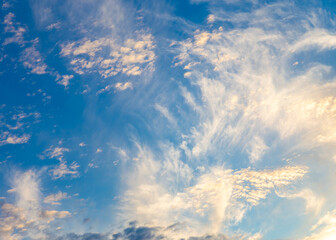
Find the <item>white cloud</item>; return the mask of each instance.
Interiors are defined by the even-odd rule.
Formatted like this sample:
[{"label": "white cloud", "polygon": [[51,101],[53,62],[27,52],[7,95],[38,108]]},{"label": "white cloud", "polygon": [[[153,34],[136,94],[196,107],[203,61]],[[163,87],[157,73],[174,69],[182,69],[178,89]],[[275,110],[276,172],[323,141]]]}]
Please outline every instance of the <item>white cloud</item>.
[{"label": "white cloud", "polygon": [[98,95],[105,92],[110,91],[113,87],[113,85],[107,85],[105,88],[101,89],[98,91],[97,91],[96,95]]},{"label": "white cloud", "polygon": [[318,214],[323,206],[325,202],[325,199],[322,197],[318,196],[315,194],[314,194],[312,190],[308,189],[302,189],[302,190],[296,193],[282,192],[281,193],[277,192],[277,195],[281,197],[285,197],[290,199],[297,198],[302,198],[306,203],[306,212],[309,213],[311,212],[315,214]]},{"label": "white cloud", "polygon": [[[179,238],[191,236],[189,230],[194,234],[199,235],[210,233],[214,234],[220,232],[223,226],[228,226],[239,223],[244,217],[247,210],[257,205],[263,200],[276,188],[285,188],[303,177],[307,172],[307,168],[300,166],[289,166],[272,170],[259,170],[243,169],[235,171],[221,167],[213,167],[198,177],[194,175],[188,165],[180,161],[180,151],[169,145],[162,145],[161,148],[164,154],[155,161],[153,153],[149,149],[138,146],[139,153],[135,162],[133,171],[129,172],[128,182],[129,188],[125,193],[123,200],[123,212],[131,219],[135,219],[144,224],[166,226],[174,222],[185,222],[189,228],[188,232],[180,233]],[[208,227],[201,225],[203,221],[209,222]]]},{"label": "white cloud", "polygon": [[132,83],[131,82],[127,82],[123,83],[119,82],[117,83],[116,83],[114,87],[118,90],[121,91],[123,91],[127,89],[132,89],[133,87]]},{"label": "white cloud", "polygon": [[52,30],[57,29],[55,30],[60,29],[61,25],[61,23],[59,22],[51,24],[48,26],[47,25],[47,30]]},{"label": "white cloud", "polygon": [[177,122],[175,118],[174,118],[166,107],[159,105],[161,104],[156,103],[155,105],[155,109],[159,111],[169,122],[175,126],[177,126]]},{"label": "white cloud", "polygon": [[[66,57],[68,56],[72,58],[70,63],[78,74],[91,73],[96,72],[105,78],[113,76],[122,73],[131,76],[140,75],[146,69],[152,69],[155,57],[153,37],[149,34],[141,34],[139,33],[135,39],[130,38],[126,40],[121,44],[117,43],[116,39],[110,38],[100,38],[96,40],[89,40],[85,39],[81,41],[66,44],[62,46],[61,54]],[[107,51],[109,54],[105,55]]]},{"label": "white cloud", "polygon": [[[232,149],[244,149],[251,162],[255,162],[263,157],[264,153],[270,149],[270,136],[275,133],[279,137],[271,141],[282,144],[293,136],[301,139],[291,146],[291,150],[303,151],[308,149],[312,150],[321,145],[335,143],[336,118],[334,113],[336,84],[326,79],[331,72],[331,67],[320,63],[304,66],[300,73],[292,74],[290,67],[296,52],[303,50],[321,50],[334,49],[334,35],[327,30],[317,30],[307,29],[303,26],[297,25],[294,30],[287,32],[275,31],[276,26],[269,29],[257,23],[252,23],[246,28],[231,30],[216,29],[212,31],[196,31],[193,37],[180,43],[179,54],[176,58],[176,66],[182,65],[185,69],[191,84],[198,87],[200,95],[194,100],[189,90],[185,88],[183,95],[191,108],[197,109],[199,124],[191,127],[187,135],[193,156],[200,157],[207,153],[223,153],[223,148],[228,152]],[[263,17],[275,25],[277,23],[268,12],[273,7],[268,7],[259,12],[259,18]],[[245,18],[254,18],[257,13],[252,12]],[[272,145],[272,150],[280,145]],[[287,28],[292,29],[291,24]],[[233,20],[239,22],[239,19]]]},{"label": "white cloud", "polygon": [[97,90],[97,95],[98,95],[105,92],[109,91],[113,88],[117,90],[118,91],[123,91],[129,89],[133,89],[133,84],[131,82],[127,82],[123,83],[119,82],[113,85],[112,84],[108,85],[104,88],[99,90],[98,92]]},{"label": "white cloud", "polygon": [[24,36],[23,36],[26,31],[26,28],[22,26],[18,23],[14,21],[15,16],[14,14],[10,12],[5,16],[3,24],[5,25],[5,32],[8,33],[15,34],[12,36],[4,39],[2,45],[7,45],[11,43],[15,43],[20,45],[24,45],[25,43]]},{"label": "white cloud", "polygon": [[247,152],[248,152],[251,163],[255,163],[257,161],[261,159],[261,158],[267,150],[268,148],[267,146],[261,138],[257,136],[255,136],[250,142],[248,148]]},{"label": "white cloud", "polygon": [[22,239],[26,238],[33,239],[47,239],[46,230],[52,227],[48,224],[56,218],[62,218],[72,216],[68,211],[45,210],[41,204],[42,194],[40,190],[40,183],[38,174],[35,172],[30,170],[23,173],[17,173],[14,178],[11,193],[15,194],[15,203],[6,203],[1,206],[0,227],[0,235],[6,239]]},{"label": "white cloud", "polygon": [[[69,79],[70,81],[73,77],[73,75],[62,75],[64,76],[59,76],[57,80],[56,81],[57,83],[64,86],[65,87],[67,87],[69,84]],[[59,79],[60,78],[62,79]]]},{"label": "white cloud", "polygon": [[211,34],[207,32],[203,32],[199,33],[197,32],[195,35],[195,45],[199,47],[205,45],[210,38]]},{"label": "white cloud", "polygon": [[12,7],[12,3],[11,5],[10,1],[8,1],[4,0],[3,2],[2,9],[6,9]]},{"label": "white cloud", "polygon": [[41,217],[48,219],[48,221],[52,221],[56,218],[63,218],[71,216],[71,214],[67,211],[62,211],[50,210],[46,210],[44,211],[43,211],[41,215],[43,216]]},{"label": "white cloud", "polygon": [[18,136],[14,135],[6,131],[4,133],[3,131],[1,135],[0,136],[0,147],[1,145],[12,144],[23,144],[28,142],[31,136],[27,134],[22,134],[24,135]]},{"label": "white cloud", "polygon": [[40,53],[36,48],[34,45],[33,46],[25,48],[21,54],[20,61],[22,61],[24,66],[25,67],[30,69],[31,71],[31,73],[39,74],[46,74],[47,72],[47,65],[45,64],[43,59]]},{"label": "white cloud", "polygon": [[215,20],[215,15],[211,14],[209,16],[208,14],[207,21],[209,23],[213,23]]},{"label": "white cloud", "polygon": [[[79,175],[78,169],[79,167],[78,163],[74,161],[69,166],[68,164],[64,157],[65,153],[70,152],[70,149],[62,147],[57,147],[51,146],[46,150],[44,152],[44,156],[48,157],[49,158],[53,158],[59,160],[59,164],[53,167],[50,171],[51,174],[53,179],[58,179],[63,177],[69,175],[72,177],[78,177]],[[63,143],[60,140],[59,144]]]},{"label": "white cloud", "polygon": [[59,192],[55,194],[51,194],[45,197],[43,202],[46,203],[54,205],[60,205],[59,201],[64,200],[62,199],[67,199],[68,197],[67,193]]},{"label": "white cloud", "polygon": [[79,173],[77,169],[79,168],[79,165],[75,162],[74,162],[69,166],[68,166],[66,161],[61,161],[59,165],[58,165],[52,169],[50,171],[52,175],[53,179],[57,179],[65,177],[66,175],[70,175],[72,177],[78,177],[79,175]]},{"label": "white cloud", "polygon": [[189,104],[193,109],[195,111],[198,113],[201,113],[202,109],[201,108],[196,102],[195,98],[192,94],[192,93],[188,91],[185,87],[181,87],[182,95],[184,98],[187,104]]},{"label": "white cloud", "polygon": [[3,130],[0,134],[0,146],[8,144],[23,144],[29,142],[31,135],[30,133],[23,133],[33,124],[38,123],[40,116],[40,114],[36,112],[31,112],[27,113],[20,107],[16,108],[8,108],[3,110],[3,114],[0,114],[0,124],[3,128]]},{"label": "white cloud", "polygon": [[336,210],[334,210],[329,212],[320,219],[319,220],[312,228],[312,232],[310,236],[304,238],[304,240],[331,240],[336,238]]},{"label": "white cloud", "polygon": [[49,158],[54,158],[60,160],[58,161],[62,161],[64,158],[64,153],[69,152],[70,152],[70,149],[62,147],[57,147],[51,146],[46,150],[45,149],[44,154]]},{"label": "white cloud", "polygon": [[324,50],[331,49],[335,49],[336,47],[336,35],[324,29],[314,29],[310,31],[309,31],[303,35],[291,46],[289,50],[292,52],[296,52],[300,51],[316,49],[321,51]]}]

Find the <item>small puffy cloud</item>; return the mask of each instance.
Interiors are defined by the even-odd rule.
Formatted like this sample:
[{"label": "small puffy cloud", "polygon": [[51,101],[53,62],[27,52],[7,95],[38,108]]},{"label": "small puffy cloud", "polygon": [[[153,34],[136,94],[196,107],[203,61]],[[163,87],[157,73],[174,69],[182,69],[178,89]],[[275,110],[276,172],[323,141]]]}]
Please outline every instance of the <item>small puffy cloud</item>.
[{"label": "small puffy cloud", "polygon": [[15,17],[15,15],[14,14],[10,12],[5,16],[3,24],[5,25],[5,33],[8,33],[12,35],[12,36],[5,38],[2,44],[3,45],[7,45],[11,43],[15,43],[21,45],[25,45],[24,34],[26,32],[26,28],[22,26],[18,23],[14,21]]},{"label": "small puffy cloud", "polygon": [[25,133],[31,126],[39,121],[40,114],[36,112],[31,112],[27,113],[21,108],[5,108],[5,106],[1,106],[4,108],[2,114],[0,114],[0,126],[2,127],[2,131],[0,134],[0,146],[8,144],[23,144],[29,142],[31,135],[30,133]]},{"label": "small puffy cloud", "polygon": [[12,7],[12,5],[9,0],[6,1],[6,0],[3,1],[2,9],[6,9]]},{"label": "small puffy cloud", "polygon": [[79,173],[77,169],[79,168],[79,165],[75,162],[74,162],[69,166],[68,167],[67,162],[63,161],[61,161],[59,165],[58,165],[49,171],[52,175],[53,179],[58,179],[63,177],[69,175],[72,177],[78,177],[79,175]]},{"label": "small puffy cloud", "polygon": [[20,61],[23,62],[24,67],[25,67],[31,70],[31,73],[40,74],[38,75],[47,73],[47,65],[45,64],[43,59],[40,53],[36,48],[34,45],[32,46],[27,48],[23,50],[23,51],[21,54]]},{"label": "small puffy cloud", "polygon": [[[124,43],[120,44],[113,38],[101,38],[94,40],[85,39],[81,41],[66,44],[62,46],[61,54],[66,57],[71,57],[71,62],[70,63],[78,74],[91,73],[96,72],[105,78],[113,76],[121,73],[130,76],[136,76],[141,74],[146,69],[151,69],[153,65],[155,57],[153,38],[150,34],[138,34],[135,39],[127,39]],[[107,51],[110,55],[105,55]]]},{"label": "small puffy cloud", "polygon": [[120,82],[116,83],[114,87],[116,87],[114,88],[120,91],[123,91],[127,89],[132,89],[133,87],[132,83],[131,82],[127,82],[123,83]]},{"label": "small puffy cloud", "polygon": [[52,30],[57,29],[55,30],[60,29],[61,25],[61,23],[59,22],[51,24],[48,26],[47,25],[47,30]]},{"label": "small puffy cloud", "polygon": [[113,87],[113,85],[107,85],[105,88],[101,89],[98,91],[97,91],[96,95],[98,95],[111,90]]},{"label": "small puffy cloud", "polygon": [[6,141],[8,142],[6,143],[13,144],[20,144],[28,142],[28,141],[30,137],[29,135],[24,135],[20,137],[15,136],[11,136],[7,137]]},{"label": "small puffy cloud", "polygon": [[104,151],[100,148],[97,148],[96,153],[100,153]]},{"label": "small puffy cloud", "polygon": [[208,14],[207,21],[209,23],[213,23],[215,20],[215,15],[211,14],[209,16]]},{"label": "small puffy cloud", "polygon": [[87,145],[83,142],[82,142],[78,145],[81,147],[83,147]]},{"label": "small puffy cloud", "polygon": [[62,211],[50,210],[46,210],[42,212],[41,216],[44,218],[48,219],[48,221],[52,221],[56,218],[63,218],[71,216],[71,214],[67,211]]},{"label": "small puffy cloud", "polygon": [[191,72],[187,72],[185,73],[184,74],[185,79],[186,78],[190,77],[192,73]]},{"label": "small puffy cloud", "polygon": [[97,90],[97,95],[98,95],[105,92],[109,91],[114,88],[115,89],[118,91],[123,91],[129,89],[133,89],[133,84],[131,82],[127,82],[123,83],[119,82],[113,85],[112,84],[108,85],[104,88],[99,90],[98,92]]},{"label": "small puffy cloud", "polygon": [[57,84],[62,85],[65,87],[67,87],[69,85],[69,81],[73,78],[73,75],[62,75],[64,76],[59,76],[57,80],[56,79]]},{"label": "small puffy cloud", "polygon": [[27,134],[24,134],[20,136],[18,136],[11,134],[8,132],[3,132],[0,136],[0,147],[1,145],[12,144],[23,144],[28,142],[31,136]]},{"label": "small puffy cloud", "polygon": [[53,158],[57,159],[61,161],[64,159],[64,153],[69,152],[70,152],[70,149],[62,147],[56,147],[53,146],[49,147],[46,151],[45,149],[44,154],[49,158]]},{"label": "small puffy cloud", "polygon": [[94,162],[96,161],[92,160],[91,161],[88,165],[89,168],[98,168],[99,166]]},{"label": "small puffy cloud", "polygon": [[46,203],[54,205],[60,205],[59,201],[64,200],[62,199],[67,199],[68,197],[67,193],[59,192],[55,194],[51,194],[45,197],[43,202]]}]

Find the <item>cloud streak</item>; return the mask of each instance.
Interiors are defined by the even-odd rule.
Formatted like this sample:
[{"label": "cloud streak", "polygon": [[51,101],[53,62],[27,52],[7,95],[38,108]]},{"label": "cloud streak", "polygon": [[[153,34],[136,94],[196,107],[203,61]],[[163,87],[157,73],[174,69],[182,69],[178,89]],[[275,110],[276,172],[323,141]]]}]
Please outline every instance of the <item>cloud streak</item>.
[{"label": "cloud streak", "polygon": [[[275,189],[284,189],[304,177],[307,172],[307,168],[303,166],[289,166],[272,170],[259,170],[243,169],[235,171],[218,166],[214,166],[205,173],[197,177],[192,175],[188,166],[183,164],[179,159],[179,153],[175,149],[175,155],[167,155],[165,161],[155,159],[154,155],[150,152],[148,148],[139,148],[139,154],[136,161],[134,170],[131,174],[133,177],[129,179],[130,188],[126,191],[123,201],[125,214],[130,215],[129,217],[137,220],[143,223],[159,226],[166,226],[175,221],[187,222],[190,230],[185,232],[180,232],[179,236],[184,238],[193,234],[197,235],[210,233],[217,234],[223,226],[235,225],[243,219],[247,211],[256,206],[270,194]],[[177,186],[175,177],[179,177],[178,182],[187,184],[178,191],[173,186]],[[202,228],[196,227],[201,225],[201,219],[207,219],[210,223],[208,227],[203,226]],[[177,170],[174,166],[168,164],[169,159],[168,156],[171,156],[172,161],[176,161],[175,166],[179,166]],[[190,184],[190,176],[193,180],[194,184]],[[165,147],[165,152],[169,149]],[[158,212],[163,213],[158,216]],[[174,151],[170,147],[170,151]]]},{"label": "cloud streak", "polygon": [[[291,22],[287,24],[289,29],[285,32],[261,27],[253,22],[245,28],[230,30],[225,30],[221,27],[210,31],[196,31],[193,37],[180,43],[179,49],[180,53],[176,58],[176,66],[182,65],[186,70],[187,77],[191,83],[199,88],[201,94],[197,105],[189,100],[196,97],[192,93],[184,88],[183,95],[190,97],[185,101],[190,103],[190,107],[199,109],[199,125],[190,130],[190,139],[192,146],[191,151],[196,158],[210,152],[215,152],[218,147],[230,146],[231,149],[240,148],[244,149],[251,162],[257,162],[269,150],[268,145],[275,143],[268,140],[273,133],[279,136],[277,141],[284,142],[294,137],[301,139],[291,148],[300,151],[311,150],[322,144],[335,144],[335,138],[333,134],[335,128],[334,99],[335,82],[327,80],[332,67],[318,62],[307,64],[299,73],[293,74],[289,66],[301,51],[321,51],[334,49],[334,34],[325,29],[307,29],[304,25],[293,26]],[[271,5],[257,11],[278,29],[276,22],[267,12],[273,7]],[[321,126],[320,121],[326,121],[326,125]],[[285,9],[285,6],[276,4],[276,6]],[[252,12],[249,16],[253,18],[256,13]],[[284,12],[282,17],[286,17],[286,12]]]}]

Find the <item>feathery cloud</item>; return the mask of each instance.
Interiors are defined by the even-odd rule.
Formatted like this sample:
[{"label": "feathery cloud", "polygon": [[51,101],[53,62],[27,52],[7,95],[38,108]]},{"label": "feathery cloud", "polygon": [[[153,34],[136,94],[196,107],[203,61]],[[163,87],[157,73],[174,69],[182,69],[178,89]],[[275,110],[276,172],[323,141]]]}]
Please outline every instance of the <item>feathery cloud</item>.
[{"label": "feathery cloud", "polygon": [[20,239],[24,238],[39,239],[45,239],[47,236],[46,230],[50,227],[48,224],[57,218],[64,218],[72,215],[67,211],[60,211],[44,209],[41,203],[42,194],[40,188],[39,175],[35,172],[31,170],[25,172],[16,174],[13,180],[12,190],[8,192],[15,194],[15,203],[6,203],[1,206],[2,212],[0,218],[0,235],[6,239]]}]

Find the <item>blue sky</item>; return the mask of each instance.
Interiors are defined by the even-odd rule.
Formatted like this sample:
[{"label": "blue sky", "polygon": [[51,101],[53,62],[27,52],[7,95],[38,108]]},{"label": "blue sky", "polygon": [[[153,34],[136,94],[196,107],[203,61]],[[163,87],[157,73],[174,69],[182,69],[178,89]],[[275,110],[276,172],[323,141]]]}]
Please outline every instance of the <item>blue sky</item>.
[{"label": "blue sky", "polygon": [[4,0],[1,5],[0,99],[0,239],[55,239],[59,240],[88,239],[244,239],[284,239],[321,240],[336,239],[336,78],[336,25],[334,1],[199,0],[164,1],[80,0],[21,0]]}]

